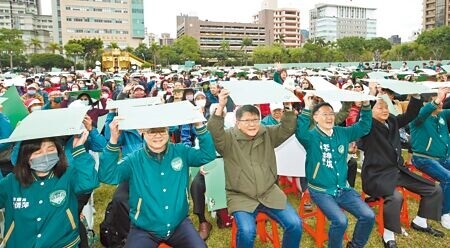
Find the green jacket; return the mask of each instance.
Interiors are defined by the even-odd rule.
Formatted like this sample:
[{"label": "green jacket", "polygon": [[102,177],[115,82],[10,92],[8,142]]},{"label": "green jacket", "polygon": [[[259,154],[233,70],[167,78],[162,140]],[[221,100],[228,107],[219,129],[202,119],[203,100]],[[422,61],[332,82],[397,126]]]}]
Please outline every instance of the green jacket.
[{"label": "green jacket", "polygon": [[273,76],[273,80],[279,84],[283,84],[283,81],[281,77],[281,72],[277,70],[278,71],[275,71]]},{"label": "green jacket", "polygon": [[120,147],[116,145],[108,144],[105,149],[100,159],[99,174],[100,181],[109,184],[118,184],[123,181],[129,181],[129,199],[130,211],[129,216],[132,224],[161,238],[166,238],[172,234],[177,227],[188,215],[189,206],[187,194],[189,182],[189,166],[197,167],[208,163],[216,158],[214,146],[211,136],[205,127],[196,130],[198,137],[200,150],[181,144],[168,143],[166,151],[158,155],[151,152],[147,146],[127,155],[123,160],[119,161]]},{"label": "green jacket", "polygon": [[95,162],[90,154],[86,152],[83,146],[79,146],[74,148],[72,153],[74,158],[73,162],[61,177],[57,178],[52,171],[44,180],[36,177],[34,182],[30,186],[23,188],[12,172],[0,182],[0,208],[5,208],[5,228],[3,244],[7,247],[22,247],[27,248],[34,247],[36,248],[41,247],[45,248],[50,247],[76,247],[80,240],[78,228],[79,223],[77,194],[89,192],[99,186],[97,175],[96,171],[94,167]]},{"label": "green jacket", "polygon": [[279,124],[279,121],[272,117],[274,116],[270,115],[272,114],[268,115],[261,120],[261,124],[262,124],[266,126],[276,125]]},{"label": "green jacket", "polygon": [[301,115],[298,118],[298,124],[296,134],[296,138],[304,147],[307,153],[305,168],[308,181],[308,185],[310,189],[327,193],[331,195],[335,195],[338,188],[345,189],[349,189],[350,187],[347,181],[347,156],[349,143],[369,133],[371,127],[372,119],[370,106],[365,106],[361,109],[360,120],[350,127],[346,127],[334,126],[332,136],[325,135],[317,126],[309,130],[311,120],[310,116],[311,114],[310,110],[303,110]]},{"label": "green jacket", "polygon": [[447,124],[447,119],[450,114],[450,110],[445,109],[436,116],[431,115],[432,113],[437,107],[434,102],[430,102],[422,107],[416,119],[410,123],[411,143],[412,151],[417,155],[423,155],[435,158],[448,158],[450,154],[449,146],[450,140]]},{"label": "green jacket", "polygon": [[277,169],[274,149],[294,134],[296,127],[296,118],[292,111],[284,113],[281,124],[273,126],[267,126],[261,125],[258,134],[251,140],[236,127],[230,128],[224,131],[224,118],[213,114],[208,121],[208,127],[213,137],[217,151],[223,156],[225,168],[227,200],[228,209],[230,213],[237,211],[253,212],[260,203],[268,207],[278,209],[284,209],[286,204],[286,196],[277,185]]}]

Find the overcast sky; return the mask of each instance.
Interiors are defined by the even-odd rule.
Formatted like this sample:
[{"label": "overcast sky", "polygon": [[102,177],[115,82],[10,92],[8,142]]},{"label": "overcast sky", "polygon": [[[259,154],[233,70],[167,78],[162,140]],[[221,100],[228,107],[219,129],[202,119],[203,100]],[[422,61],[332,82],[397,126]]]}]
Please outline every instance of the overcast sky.
[{"label": "overcast sky", "polygon": [[[172,37],[176,37],[176,16],[182,13],[197,16],[202,20],[240,22],[251,22],[253,16],[261,9],[262,0],[152,0],[144,0],[144,7],[145,25],[150,33],[154,33],[158,36],[164,32],[170,33]],[[278,0],[279,7],[287,7],[299,9],[301,17],[300,21],[301,29],[305,29],[309,30],[309,10],[313,8],[315,4],[322,3],[328,3],[352,5],[376,8],[377,24],[377,36],[388,38],[392,35],[397,34],[401,36],[403,41],[408,41],[413,33],[421,29],[422,17],[422,0],[380,0],[374,1],[362,0]],[[44,14],[51,14],[51,0],[41,0],[43,6]]]}]

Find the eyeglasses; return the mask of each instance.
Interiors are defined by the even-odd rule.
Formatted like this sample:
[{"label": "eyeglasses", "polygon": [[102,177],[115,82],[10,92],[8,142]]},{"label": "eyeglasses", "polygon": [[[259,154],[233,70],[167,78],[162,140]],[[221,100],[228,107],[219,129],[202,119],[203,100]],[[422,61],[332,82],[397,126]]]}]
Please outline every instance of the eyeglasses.
[{"label": "eyeglasses", "polygon": [[357,85],[358,86],[354,86],[354,88],[363,88],[361,86]]},{"label": "eyeglasses", "polygon": [[248,125],[252,124],[254,125],[259,124],[260,120],[261,119],[250,119],[248,120],[238,120],[238,121],[243,123],[244,125]]},{"label": "eyeglasses", "polygon": [[335,113],[333,112],[331,113],[316,113],[316,115],[321,115],[323,117],[335,117]]},{"label": "eyeglasses", "polygon": [[143,131],[150,136],[155,136],[159,134],[160,136],[164,136],[164,135],[168,134],[167,131],[167,129],[150,129]]}]

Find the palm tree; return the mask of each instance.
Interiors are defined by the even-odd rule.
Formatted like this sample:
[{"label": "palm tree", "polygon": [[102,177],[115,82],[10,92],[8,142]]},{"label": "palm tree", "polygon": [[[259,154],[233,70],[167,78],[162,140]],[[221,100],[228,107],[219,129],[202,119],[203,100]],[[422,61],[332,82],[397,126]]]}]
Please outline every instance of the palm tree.
[{"label": "palm tree", "polygon": [[150,46],[149,48],[153,58],[153,63],[156,69],[157,62],[157,59],[160,48],[161,47],[157,44],[159,43],[153,42]]},{"label": "palm tree", "polygon": [[61,45],[60,47],[59,43],[55,42],[52,42],[48,43],[48,44],[46,49],[50,51],[54,54],[55,54],[57,50],[60,51],[61,49]]},{"label": "palm tree", "polygon": [[285,35],[283,34],[278,34],[276,39],[275,40],[276,43],[279,43],[283,45],[285,41],[284,38],[285,40]]},{"label": "palm tree", "polygon": [[34,37],[32,38],[31,39],[29,45],[33,47],[34,53],[37,53],[37,49],[40,48],[42,48],[41,42],[38,38]]},{"label": "palm tree", "polygon": [[111,49],[119,49],[119,47],[117,43],[118,42],[111,42],[107,47]]},{"label": "palm tree", "polygon": [[253,43],[252,39],[248,38],[249,37],[244,37],[242,40],[241,47],[241,51],[243,48],[244,52],[245,64],[247,66],[248,59],[247,56],[248,56],[247,52],[247,48],[248,46],[252,46],[252,41]]}]

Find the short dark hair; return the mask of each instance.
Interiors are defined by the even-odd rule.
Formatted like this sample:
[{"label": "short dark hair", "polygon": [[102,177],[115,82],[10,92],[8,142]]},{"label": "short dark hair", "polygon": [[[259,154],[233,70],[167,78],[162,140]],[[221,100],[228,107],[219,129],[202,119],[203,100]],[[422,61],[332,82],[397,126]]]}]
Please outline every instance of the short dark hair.
[{"label": "short dark hair", "polygon": [[42,143],[46,141],[53,142],[56,146],[59,159],[58,163],[54,166],[52,170],[55,176],[59,178],[64,174],[66,170],[68,165],[62,145],[53,138],[46,138],[42,139],[39,139],[24,141],[21,144],[19,150],[19,154],[16,166],[14,167],[13,171],[17,180],[18,180],[23,187],[27,187],[33,183],[34,179],[29,163],[30,158],[32,153],[40,149]]},{"label": "short dark hair", "polygon": [[244,113],[248,113],[253,114],[259,116],[260,116],[260,114],[259,109],[252,105],[242,105],[236,112],[236,118],[237,120],[241,119]]},{"label": "short dark hair", "polygon": [[312,111],[312,115],[314,115],[321,107],[326,106],[330,107],[333,111],[334,110],[330,103],[326,102],[322,102],[317,104],[313,107]]}]

